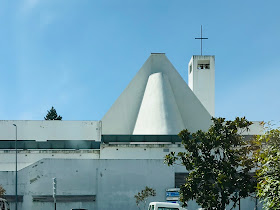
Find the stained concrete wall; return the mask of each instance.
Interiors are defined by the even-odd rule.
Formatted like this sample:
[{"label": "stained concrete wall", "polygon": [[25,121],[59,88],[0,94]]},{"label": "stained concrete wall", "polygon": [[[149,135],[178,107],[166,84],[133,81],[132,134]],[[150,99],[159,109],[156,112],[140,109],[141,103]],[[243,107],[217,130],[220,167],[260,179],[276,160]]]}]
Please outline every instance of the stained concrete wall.
[{"label": "stained concrete wall", "polygon": [[[103,210],[111,209],[118,210],[133,210],[137,209],[135,202],[134,195],[136,194],[147,186],[154,188],[156,190],[157,196],[150,199],[147,201],[165,201],[165,189],[174,187],[175,174],[175,170],[185,172],[184,168],[179,166],[175,168],[164,165],[162,160],[149,160],[145,159],[141,160],[78,160],[56,159],[43,159],[18,172],[18,194],[23,196],[23,202],[18,205],[20,210],[48,210],[53,208],[53,202],[32,202],[32,196],[45,195],[52,195],[52,178],[57,177],[57,195],[96,195],[96,200],[91,202],[58,202],[57,209],[61,209],[65,210],[73,208],[84,208],[90,210],[98,209]],[[14,195],[15,185],[15,176],[14,172],[0,172],[0,183],[7,191],[7,195]],[[241,210],[255,209],[255,200],[250,198],[241,199]],[[194,201],[190,201],[188,209],[192,210],[200,208]],[[11,209],[14,209],[14,203],[11,203]]]},{"label": "stained concrete wall", "polygon": [[35,140],[39,141],[54,140],[91,140],[100,141],[101,137],[101,121],[64,121],[54,120],[48,121],[44,120],[40,121],[20,120],[0,120],[0,140],[16,140],[16,128],[13,124],[17,125],[17,140]]},{"label": "stained concrete wall", "polygon": [[159,159],[163,161],[165,157],[165,155],[169,154],[171,152],[185,152],[185,151],[184,147],[180,144],[101,144],[100,155],[100,159]]},{"label": "stained concrete wall", "polygon": [[[57,149],[47,150],[35,150],[31,149],[33,150],[18,150],[18,170],[20,170],[40,160],[45,158],[64,159],[99,159],[100,150],[61,150]],[[14,171],[15,169],[15,150],[0,150],[0,170],[3,171]]]},{"label": "stained concrete wall", "polygon": [[[53,208],[53,204],[49,202],[32,202],[32,196],[37,195],[52,195],[52,178],[57,177],[57,195],[96,195],[96,201],[90,202],[70,202],[57,204],[57,209],[66,209],[76,208],[97,209],[132,210],[137,209],[134,196],[136,194],[147,186],[156,189],[157,195],[153,200],[160,201],[165,201],[165,189],[174,187],[174,173],[173,168],[164,165],[162,160],[77,160],[55,159],[43,159],[18,172],[18,195],[24,195],[23,202],[20,206],[19,210],[48,210]],[[0,182],[7,191],[7,194],[14,194],[14,172],[0,172]]]}]

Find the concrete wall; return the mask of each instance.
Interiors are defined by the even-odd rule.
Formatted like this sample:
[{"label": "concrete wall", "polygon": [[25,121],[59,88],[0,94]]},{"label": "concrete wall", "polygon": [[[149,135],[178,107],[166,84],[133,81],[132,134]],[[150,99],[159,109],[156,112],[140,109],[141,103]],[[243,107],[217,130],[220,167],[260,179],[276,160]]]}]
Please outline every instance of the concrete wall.
[{"label": "concrete wall", "polygon": [[[100,150],[18,150],[18,170],[20,170],[42,159],[47,158],[62,159],[60,158],[67,159],[99,159],[99,156]],[[0,150],[0,170],[3,171],[14,171],[15,169],[15,150]]]},{"label": "concrete wall", "polygon": [[100,159],[159,159],[163,161],[166,155],[170,152],[181,152],[185,151],[184,147],[180,144],[101,144],[100,155]]},{"label": "concrete wall", "polygon": [[100,141],[101,137],[101,121],[57,121],[59,120],[51,121],[45,121],[47,120],[40,121],[18,120],[17,121],[11,120],[7,121],[3,119],[0,123],[0,140],[15,140],[16,136],[16,129],[13,123],[17,125],[17,135],[18,140],[35,140],[39,141],[54,140],[91,140]]},{"label": "concrete wall", "polygon": [[[96,200],[89,202],[57,202],[57,209],[61,209],[65,210],[73,208],[83,208],[92,210],[96,209],[105,210],[109,209],[120,210],[133,210],[137,209],[135,202],[134,195],[136,194],[147,186],[151,187],[156,190],[157,196],[150,199],[147,201],[165,201],[165,189],[174,187],[175,173],[174,167],[169,167],[163,164],[162,160],[149,160],[145,159],[139,160],[88,160],[54,159],[43,159],[18,172],[18,195],[23,195],[23,202],[18,205],[20,210],[46,210],[53,209],[53,202],[33,202],[31,197],[41,195],[52,195],[52,178],[57,177],[57,195],[96,195]],[[7,195],[14,195],[15,185],[15,172],[0,172],[0,183],[7,191]],[[241,199],[241,210],[255,209],[255,200],[250,198]],[[190,201],[188,209],[192,210],[200,208],[194,201]],[[178,166],[176,170],[184,171],[183,166],[180,170]],[[14,209],[14,203],[11,203],[11,209]]]},{"label": "concrete wall", "polygon": [[[24,195],[23,202],[20,206],[19,210],[48,210],[53,208],[52,202],[32,202],[32,196],[37,195],[52,195],[52,178],[57,177],[57,195],[96,195],[96,201],[90,202],[66,202],[57,204],[57,209],[85,208],[91,210],[96,209],[133,210],[137,209],[134,196],[136,194],[147,186],[154,188],[158,195],[152,199],[158,201],[165,201],[165,189],[174,187],[174,169],[163,164],[162,160],[77,160],[55,159],[43,159],[18,172],[18,195]],[[0,172],[0,182],[7,191],[7,194],[14,194],[14,172]]]},{"label": "concrete wall", "polygon": [[249,131],[240,131],[240,134],[243,135],[263,135],[264,133],[264,126],[261,121],[251,121],[254,123],[250,126],[249,127]]},{"label": "concrete wall", "polygon": [[[101,143],[100,149],[36,149],[18,150],[18,166],[19,170],[31,164],[44,158],[53,158],[76,159],[159,159],[163,160],[165,156],[170,152],[184,152],[185,150],[181,143],[171,144],[173,143],[157,143],[153,142],[149,143],[144,143],[129,142],[125,143],[111,143],[107,144]],[[0,163],[1,171],[15,171],[15,150],[4,149],[0,151]],[[245,134],[252,135],[257,135],[263,133],[263,128],[258,122],[254,122],[254,124],[250,126],[250,131]],[[175,172],[181,172],[180,170]]]},{"label": "concrete wall", "polygon": [[[6,191],[6,195],[15,195],[15,173],[10,171],[1,171],[0,174],[0,184]],[[10,203],[10,209],[13,210],[15,209],[14,203]],[[22,203],[18,203],[18,210],[22,209]],[[19,185],[18,186],[19,188]]]}]

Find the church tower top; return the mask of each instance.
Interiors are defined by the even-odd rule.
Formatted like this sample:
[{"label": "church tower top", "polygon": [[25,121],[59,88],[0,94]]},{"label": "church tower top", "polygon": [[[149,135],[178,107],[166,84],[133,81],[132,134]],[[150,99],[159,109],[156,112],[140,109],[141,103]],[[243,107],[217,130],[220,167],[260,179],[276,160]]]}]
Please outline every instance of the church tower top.
[{"label": "church tower top", "polygon": [[191,89],[203,105],[207,110],[211,116],[215,116],[215,56],[211,55],[194,55],[191,59],[188,66],[188,84]]}]

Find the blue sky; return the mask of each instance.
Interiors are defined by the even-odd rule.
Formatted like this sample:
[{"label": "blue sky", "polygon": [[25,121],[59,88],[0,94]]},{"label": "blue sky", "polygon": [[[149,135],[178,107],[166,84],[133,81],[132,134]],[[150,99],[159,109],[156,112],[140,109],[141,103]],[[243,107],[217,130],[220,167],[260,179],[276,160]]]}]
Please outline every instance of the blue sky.
[{"label": "blue sky", "polygon": [[280,22],[280,0],[247,0],[224,1],[220,0],[198,0],[194,1],[178,0],[74,0],[35,0],[7,1],[1,0],[0,5],[0,24],[1,28],[0,39],[0,120],[42,120],[52,105],[65,120],[100,120],[131,80],[152,52],[164,52],[183,78],[187,81],[187,65],[192,55],[200,54],[200,41],[193,39],[200,36],[200,25],[203,25],[203,34],[210,39],[204,42],[204,54],[216,55],[216,115],[232,119],[238,116],[246,116],[249,120],[280,121]]}]

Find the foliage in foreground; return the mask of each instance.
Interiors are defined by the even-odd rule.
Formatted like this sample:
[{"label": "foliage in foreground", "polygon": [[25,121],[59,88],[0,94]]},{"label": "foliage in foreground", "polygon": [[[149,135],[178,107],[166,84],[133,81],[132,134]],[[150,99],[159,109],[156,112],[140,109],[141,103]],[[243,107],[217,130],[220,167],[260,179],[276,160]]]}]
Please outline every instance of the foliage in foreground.
[{"label": "foliage in foreground", "polygon": [[258,183],[257,186],[257,196],[263,201],[265,209],[280,209],[280,129],[271,129],[268,127],[264,135],[257,136],[255,141],[257,148],[254,154],[255,159],[257,163],[259,163],[258,169],[256,174],[257,174]]},{"label": "foliage in foreground", "polygon": [[247,197],[255,192],[256,183],[251,177],[250,171],[254,166],[253,161],[249,157],[250,148],[246,143],[240,134],[244,131],[248,131],[249,127],[252,123],[244,118],[237,118],[233,121],[226,121],[225,118],[212,118],[213,124],[208,131],[204,132],[200,130],[192,134],[187,130],[182,130],[179,134],[186,151],[176,154],[172,152],[166,156],[165,161],[169,166],[178,163],[183,164],[189,173],[186,179],[186,183],[180,187],[180,200],[183,204],[183,206],[187,206],[187,201],[195,199],[197,203],[206,209],[211,209],[224,210],[227,205],[231,202],[236,206],[239,199]]},{"label": "foliage in foreground", "polygon": [[57,113],[53,106],[52,107],[50,110],[49,109],[47,115],[43,118],[46,120],[62,120],[62,116],[58,115],[57,114]]},{"label": "foliage in foreground", "polygon": [[0,197],[4,195],[5,195],[6,191],[0,184]]},{"label": "foliage in foreground", "polygon": [[134,196],[136,200],[136,204],[139,208],[140,210],[140,204],[143,203],[144,207],[142,208],[146,209],[146,205],[148,197],[152,196],[156,196],[156,191],[153,189],[146,186],[144,190],[141,190],[141,192],[139,192]]}]

